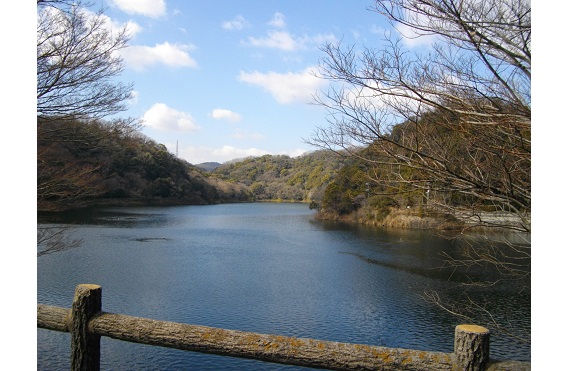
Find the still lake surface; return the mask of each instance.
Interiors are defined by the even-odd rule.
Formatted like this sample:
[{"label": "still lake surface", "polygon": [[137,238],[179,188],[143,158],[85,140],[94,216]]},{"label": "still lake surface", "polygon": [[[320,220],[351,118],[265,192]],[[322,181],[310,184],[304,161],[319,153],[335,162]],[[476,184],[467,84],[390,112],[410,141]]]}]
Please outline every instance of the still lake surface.
[{"label": "still lake surface", "polygon": [[[72,236],[84,239],[78,248],[39,257],[37,261],[37,302],[70,308],[76,284],[93,283],[103,286],[103,311],[148,318],[254,332],[422,350],[453,352],[454,327],[462,321],[426,301],[421,295],[427,290],[454,292],[458,278],[440,269],[443,252],[455,256],[459,246],[428,231],[389,230],[314,220],[314,214],[306,204],[272,203],[253,203],[200,206],[109,208],[67,214],[57,223],[73,225]],[[303,368],[140,345],[105,338],[101,340],[101,370],[290,370]],[[490,291],[473,292],[473,297],[492,310],[499,309],[498,321],[509,321],[523,333],[530,333],[530,294],[522,294],[517,287],[499,285]],[[69,334],[37,329],[37,370],[69,370]],[[530,344],[520,343],[499,333],[492,333],[491,358],[530,361]]]}]

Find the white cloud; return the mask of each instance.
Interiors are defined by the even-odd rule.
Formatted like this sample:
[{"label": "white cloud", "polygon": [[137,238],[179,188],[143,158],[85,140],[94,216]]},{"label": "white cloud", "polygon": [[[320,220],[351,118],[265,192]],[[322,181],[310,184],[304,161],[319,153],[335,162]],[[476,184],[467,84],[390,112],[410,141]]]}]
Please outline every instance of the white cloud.
[{"label": "white cloud", "polygon": [[97,14],[91,11],[86,9],[82,9],[82,12],[89,18],[93,19],[99,16],[103,21],[105,28],[109,30],[113,34],[117,34],[123,31],[124,28],[126,28],[130,36],[133,37],[143,29],[135,22],[130,20],[125,23],[123,23],[113,20],[105,14]]},{"label": "white cloud", "polygon": [[273,16],[273,18],[267,23],[270,25],[276,28],[284,28],[286,25],[285,21],[285,17],[282,13],[278,12],[276,12]]},{"label": "white cloud", "polygon": [[[143,29],[135,22],[129,20],[126,24],[126,26],[129,36],[133,37]],[[118,22],[112,22],[115,24]]]},{"label": "white cloud", "polygon": [[[103,26],[110,32],[115,35],[121,32],[126,28],[130,36],[133,37],[143,29],[135,22],[130,20],[125,23],[123,23],[113,20],[108,16],[104,14],[98,14],[89,10],[85,8],[81,9],[82,14],[86,16],[90,20],[94,20],[98,17],[102,22]],[[54,11],[61,12],[61,10],[54,8],[49,7],[50,11]]]},{"label": "white cloud", "polygon": [[230,21],[226,21],[222,23],[222,28],[229,30],[240,30],[244,28],[249,26],[249,24],[242,15],[237,15],[234,19]]},{"label": "white cloud", "polygon": [[227,120],[232,122],[236,122],[241,121],[242,117],[237,113],[230,111],[231,110],[217,108],[213,110],[210,114],[211,117],[217,120],[223,120],[221,119]]},{"label": "white cloud", "polygon": [[179,150],[179,156],[193,164],[197,164],[205,162],[219,162],[221,163],[236,159],[252,156],[262,156],[271,152],[256,148],[239,148],[227,145],[224,146],[217,148],[202,146],[186,146],[180,149]]},{"label": "white cloud", "polygon": [[139,14],[153,18],[157,18],[166,14],[166,5],[165,0],[135,0],[137,1],[129,0],[110,0],[110,3],[125,12],[129,14]]},{"label": "white cloud", "polygon": [[281,152],[280,154],[286,155],[293,158],[296,157],[300,156],[308,152],[308,150],[304,149],[296,149],[294,150]]},{"label": "white cloud", "polygon": [[256,37],[249,37],[249,45],[256,47],[262,47],[278,49],[289,52],[295,51],[309,47],[309,46],[320,45],[326,42],[336,42],[337,40],[335,36],[331,34],[318,34],[310,36],[295,37],[286,31],[269,30],[266,37],[254,38]]},{"label": "white cloud", "polygon": [[205,162],[218,162],[222,163],[233,160],[240,159],[252,156],[257,157],[268,154],[277,155],[287,155],[291,157],[297,157],[309,151],[302,149],[295,149],[288,151],[273,152],[253,147],[247,148],[239,148],[228,145],[224,145],[221,147],[215,148],[204,146],[183,146],[179,148],[179,156],[184,159],[193,164],[197,164]]},{"label": "white cloud", "polygon": [[273,72],[263,73],[256,71],[252,73],[248,73],[241,71],[237,80],[261,87],[272,94],[275,99],[280,103],[285,104],[296,102],[310,102],[315,91],[327,83],[326,81],[314,75],[315,68],[309,67],[303,71],[296,73],[281,73]]},{"label": "white cloud", "polygon": [[249,37],[250,44],[257,47],[263,47],[274,48],[286,51],[293,51],[298,49],[302,46],[287,32],[283,31],[269,31],[267,37],[257,38]]},{"label": "white cloud", "polygon": [[224,158],[224,161],[251,156],[262,156],[271,152],[264,150],[256,148],[246,148],[248,149],[232,147],[234,146],[225,145],[225,146],[213,150],[212,153],[215,157],[220,158]]},{"label": "white cloud", "polygon": [[250,148],[244,149],[226,145],[221,148],[216,149],[212,151],[212,156],[219,156],[219,158],[223,158],[227,161],[237,159],[253,156],[257,157],[269,154],[272,155],[286,155],[292,157],[297,157],[307,152],[307,150],[300,149],[296,149],[289,151],[284,151],[274,152],[260,149],[256,148]]},{"label": "white cloud", "polygon": [[133,45],[121,50],[119,53],[127,65],[136,70],[143,70],[147,67],[157,64],[162,64],[175,67],[191,67],[195,68],[198,66],[196,61],[186,51],[194,49],[195,46],[183,44],[172,44],[165,42],[152,47],[141,45]]},{"label": "white cloud", "polygon": [[151,127],[163,131],[195,131],[200,128],[189,113],[177,110],[169,107],[163,103],[156,103],[148,110],[143,114],[144,126]]}]

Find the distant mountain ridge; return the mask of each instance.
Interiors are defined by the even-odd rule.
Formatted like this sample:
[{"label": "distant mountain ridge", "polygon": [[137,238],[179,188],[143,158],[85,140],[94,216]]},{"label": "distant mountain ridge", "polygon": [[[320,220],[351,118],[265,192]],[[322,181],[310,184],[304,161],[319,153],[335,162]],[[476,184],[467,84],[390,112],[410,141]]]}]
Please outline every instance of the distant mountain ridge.
[{"label": "distant mountain ridge", "polygon": [[206,162],[202,163],[193,165],[201,169],[209,172],[214,170],[223,164],[220,163],[218,162]]}]

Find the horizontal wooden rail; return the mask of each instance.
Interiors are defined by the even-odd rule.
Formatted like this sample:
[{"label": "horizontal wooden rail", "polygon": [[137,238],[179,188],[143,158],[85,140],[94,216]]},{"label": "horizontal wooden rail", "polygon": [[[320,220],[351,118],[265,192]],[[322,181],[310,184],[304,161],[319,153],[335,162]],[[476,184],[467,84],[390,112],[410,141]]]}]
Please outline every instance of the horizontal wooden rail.
[{"label": "horizontal wooden rail", "polygon": [[[478,370],[484,370],[488,361],[489,333],[484,327],[470,325],[463,325],[456,328],[456,348],[454,353],[449,353],[413,350],[318,340],[248,332],[149,319],[99,311],[88,318],[85,330],[87,334],[73,336],[73,331],[78,331],[76,323],[81,316],[74,312],[75,308],[81,300],[77,299],[77,294],[91,295],[90,300],[100,303],[86,287],[93,288],[99,286],[91,285],[78,285],[73,309],[69,309],[41,304],[37,304],[37,327],[52,330],[72,333],[72,338],[98,340],[100,336],[136,343],[271,362],[283,364],[337,370]],[[86,356],[76,354],[85,340],[72,341],[72,369],[83,369],[98,370],[98,344],[94,346],[97,354]],[[74,356],[83,366],[74,366]],[[89,353],[89,348],[80,350]],[[74,346],[74,342],[82,343]]]},{"label": "horizontal wooden rail", "polygon": [[[452,370],[452,354],[437,352],[420,351],[308,339],[230,330],[136,317],[125,315],[101,312],[93,317],[89,322],[88,329],[94,334],[130,342],[207,353],[266,361],[277,363],[329,369],[350,370],[420,370],[431,369]],[[38,304],[38,327],[58,331],[69,332],[70,309]]]}]

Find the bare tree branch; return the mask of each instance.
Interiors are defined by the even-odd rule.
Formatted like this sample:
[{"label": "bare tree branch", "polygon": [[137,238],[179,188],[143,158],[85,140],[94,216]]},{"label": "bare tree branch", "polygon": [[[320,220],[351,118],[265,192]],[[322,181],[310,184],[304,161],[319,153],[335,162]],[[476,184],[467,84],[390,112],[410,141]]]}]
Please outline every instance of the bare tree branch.
[{"label": "bare tree branch", "polygon": [[[320,76],[332,81],[330,89],[315,97],[315,103],[327,108],[329,126],[317,129],[307,142],[321,148],[340,148],[373,166],[393,168],[394,172],[377,171],[382,177],[373,180],[385,189],[399,183],[406,192],[412,189],[432,193],[431,206],[472,222],[484,206],[519,216],[519,223],[504,223],[502,219],[480,218],[480,225],[505,227],[526,232],[530,231],[530,131],[531,115],[530,92],[530,4],[524,0],[487,1],[425,0],[378,0],[374,9],[394,22],[412,28],[420,35],[437,35],[440,40],[429,53],[412,53],[404,49],[400,40],[387,39],[384,49],[366,48],[358,55],[354,46],[343,48],[340,43],[323,45],[325,56],[320,65]],[[470,207],[458,207],[449,202],[450,194],[460,194],[471,201]],[[412,178],[401,175],[404,168],[416,175]]]},{"label": "bare tree branch", "polygon": [[132,84],[124,84],[113,80],[124,70],[123,62],[116,52],[126,47],[130,37],[126,26],[116,32],[111,30],[102,12],[90,13],[79,2],[61,1],[38,1],[37,44],[37,114],[44,117],[100,118],[125,110],[125,101],[131,97]]}]

